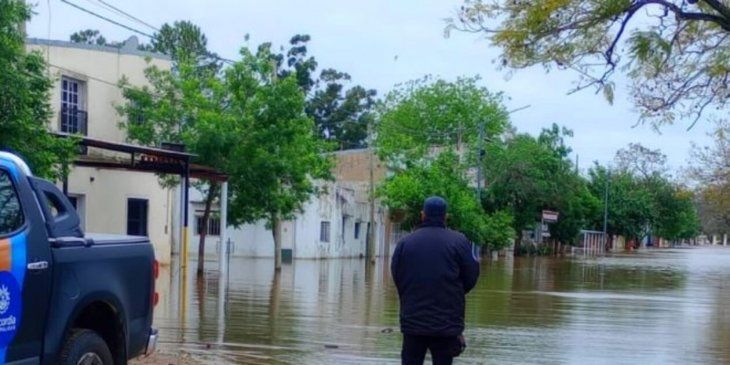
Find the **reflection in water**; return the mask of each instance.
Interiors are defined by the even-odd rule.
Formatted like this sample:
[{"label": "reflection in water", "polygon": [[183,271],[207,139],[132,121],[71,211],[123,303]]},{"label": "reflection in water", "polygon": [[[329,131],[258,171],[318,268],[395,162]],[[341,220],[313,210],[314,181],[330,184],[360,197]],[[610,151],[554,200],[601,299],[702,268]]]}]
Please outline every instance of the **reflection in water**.
[{"label": "reflection in water", "polygon": [[[469,348],[459,360],[462,364],[523,363],[654,363],[658,364],[730,363],[730,251],[719,247],[682,250],[656,250],[594,258],[521,258],[482,263],[482,278],[467,301],[467,334]],[[364,260],[296,260],[275,274],[272,259],[231,259],[228,281],[220,280],[216,271],[209,272],[203,281],[197,282],[191,270],[184,288],[179,285],[179,266],[175,263],[162,274],[157,286],[162,296],[156,311],[156,325],[161,331],[161,352],[176,352],[182,350],[203,363],[292,364],[398,364],[400,340],[397,296],[385,261],[369,267]]]}]

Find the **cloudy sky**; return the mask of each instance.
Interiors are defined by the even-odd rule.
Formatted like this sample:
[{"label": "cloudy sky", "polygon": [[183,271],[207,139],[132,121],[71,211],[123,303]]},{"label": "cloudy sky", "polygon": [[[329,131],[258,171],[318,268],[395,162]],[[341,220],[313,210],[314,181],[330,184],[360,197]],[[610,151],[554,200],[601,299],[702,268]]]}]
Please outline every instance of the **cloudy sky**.
[{"label": "cloudy sky", "polygon": [[[511,75],[497,69],[492,61],[498,56],[498,51],[490,47],[485,39],[475,34],[454,33],[448,38],[444,37],[445,18],[453,16],[461,1],[455,0],[376,0],[362,1],[330,0],[286,1],[212,0],[204,1],[182,0],[103,0],[155,26],[178,20],[190,20],[200,26],[208,37],[210,49],[224,57],[235,58],[241,46],[255,46],[261,42],[270,41],[277,45],[285,45],[292,35],[299,33],[311,35],[310,53],[316,57],[321,67],[331,67],[350,73],[354,82],[378,90],[381,95],[399,83],[429,74],[451,80],[462,75],[481,75],[483,84],[493,91],[503,91],[509,98],[508,107],[512,109],[528,105],[532,107],[512,115],[512,122],[519,130],[536,134],[544,127],[554,122],[572,129],[576,135],[570,142],[584,169],[593,161],[606,162],[612,159],[617,149],[633,142],[660,149],[666,154],[673,170],[686,165],[690,143],[709,144],[707,133],[711,128],[707,121],[686,132],[687,122],[661,128],[661,135],[647,126],[636,126],[637,118],[624,84],[619,81],[615,105],[609,105],[601,95],[596,95],[590,90],[567,96],[576,75],[569,72],[546,73],[540,68],[518,71]],[[99,29],[108,40],[123,40],[130,36],[131,32],[74,8],[58,0],[32,0],[36,14],[28,26],[29,37],[66,40],[72,32],[83,29]],[[109,11],[97,0],[67,0],[80,6],[147,32],[152,30]],[[244,38],[246,34],[251,36],[247,44]]]}]

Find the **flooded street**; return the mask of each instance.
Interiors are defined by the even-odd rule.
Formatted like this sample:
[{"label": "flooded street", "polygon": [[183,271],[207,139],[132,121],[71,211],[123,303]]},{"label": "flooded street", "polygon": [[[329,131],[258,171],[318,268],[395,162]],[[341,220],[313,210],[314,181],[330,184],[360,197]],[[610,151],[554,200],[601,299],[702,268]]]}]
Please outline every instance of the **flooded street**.
[{"label": "flooded street", "polygon": [[[467,301],[467,352],[456,362],[466,364],[528,363],[541,364],[629,364],[721,364],[730,362],[730,249],[716,248],[652,250],[593,258],[521,258],[482,263],[482,277]],[[285,266],[280,274],[274,275],[273,260],[232,258],[227,290],[222,291],[214,261],[207,263],[208,274],[201,285],[194,280],[194,261],[189,264],[188,284],[184,291],[179,284],[179,269],[166,268],[157,284],[162,299],[156,310],[155,324],[161,331],[161,353],[183,352],[198,363],[293,364],[393,364],[399,362],[400,340],[397,295],[385,261],[366,269],[365,260],[299,260]]]}]

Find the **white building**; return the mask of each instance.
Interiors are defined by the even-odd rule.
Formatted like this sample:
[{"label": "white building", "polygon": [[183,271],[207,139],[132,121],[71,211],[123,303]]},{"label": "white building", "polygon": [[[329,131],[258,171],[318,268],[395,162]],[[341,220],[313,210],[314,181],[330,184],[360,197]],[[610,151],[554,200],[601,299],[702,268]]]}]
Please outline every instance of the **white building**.
[{"label": "white building", "polygon": [[[369,193],[369,150],[349,150],[335,153],[336,166],[333,172],[336,181],[320,183],[320,187],[324,188],[325,194],[311,197],[295,220],[282,222],[282,249],[284,258],[311,259],[364,257],[366,253],[366,245],[370,216]],[[227,234],[230,240],[229,251],[232,256],[247,257],[274,257],[274,247],[272,231],[262,221],[255,224],[249,224],[238,228],[228,227]],[[197,257],[204,203],[202,194],[193,189],[190,195],[190,225],[192,232],[189,247],[190,257]],[[376,255],[381,256],[388,255],[390,246],[389,232],[390,224],[385,210],[380,204],[376,204],[375,217],[375,233]],[[217,259],[220,248],[219,221],[214,217],[210,222],[206,243],[205,254],[207,259]],[[385,176],[384,170],[378,162],[375,174],[377,182]],[[218,207],[214,206],[213,217],[217,215]]]},{"label": "white building", "polygon": [[[54,81],[50,103],[54,112],[49,122],[52,130],[69,133],[78,133],[97,139],[120,143],[125,142],[126,134],[119,126],[122,119],[115,108],[124,102],[122,91],[117,84],[123,76],[133,85],[146,85],[144,69],[151,65],[164,69],[171,68],[171,60],[163,55],[139,51],[134,37],[121,48],[81,44],[63,41],[32,39],[27,40],[27,49],[41,53],[49,65],[49,72]],[[83,227],[88,232],[147,235],[153,242],[158,260],[163,263],[169,263],[173,232],[172,223],[173,191],[160,187],[157,177],[151,173],[81,167],[74,167],[68,179],[68,191],[80,214]],[[97,159],[115,159],[114,155],[89,147],[82,158]]]}]

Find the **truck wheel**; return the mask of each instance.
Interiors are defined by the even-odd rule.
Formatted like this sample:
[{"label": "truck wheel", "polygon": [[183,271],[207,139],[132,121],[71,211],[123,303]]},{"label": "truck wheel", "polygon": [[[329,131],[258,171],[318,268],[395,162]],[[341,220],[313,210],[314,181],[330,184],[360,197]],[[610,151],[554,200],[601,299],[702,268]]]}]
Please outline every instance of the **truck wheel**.
[{"label": "truck wheel", "polygon": [[60,365],[112,365],[113,361],[111,353],[106,343],[96,332],[86,329],[75,329],[67,339],[60,355]]}]

